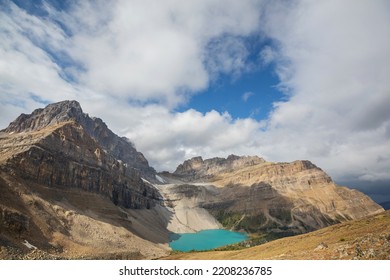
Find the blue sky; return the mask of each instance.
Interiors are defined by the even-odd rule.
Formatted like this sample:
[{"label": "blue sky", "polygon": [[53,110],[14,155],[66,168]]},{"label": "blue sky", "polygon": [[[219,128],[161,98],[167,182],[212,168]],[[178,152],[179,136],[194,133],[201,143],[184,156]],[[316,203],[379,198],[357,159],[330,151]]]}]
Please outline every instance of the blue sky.
[{"label": "blue sky", "polygon": [[279,81],[271,69],[268,68],[264,69],[262,68],[243,75],[238,78],[231,80],[231,77],[222,77],[212,83],[208,89],[200,92],[191,97],[188,103],[181,106],[179,110],[184,111],[192,108],[203,113],[213,110],[220,112],[229,112],[233,118],[253,118],[259,120],[266,120],[273,108],[273,103],[277,101],[285,99],[284,95],[277,87]]},{"label": "blue sky", "polygon": [[157,170],[172,170],[184,160],[194,156],[212,157],[217,156],[225,157],[232,153],[240,155],[259,155],[270,161],[310,160],[330,174],[336,181],[365,191],[379,201],[390,200],[390,80],[387,75],[390,71],[390,3],[386,1],[331,0],[322,2],[277,0],[228,0],[182,1],[178,0],[112,1],[108,6],[106,1],[18,1],[0,0],[0,126],[5,127],[21,113],[28,113],[51,102],[74,98],[80,102],[85,112],[103,119],[114,132],[129,137]]}]

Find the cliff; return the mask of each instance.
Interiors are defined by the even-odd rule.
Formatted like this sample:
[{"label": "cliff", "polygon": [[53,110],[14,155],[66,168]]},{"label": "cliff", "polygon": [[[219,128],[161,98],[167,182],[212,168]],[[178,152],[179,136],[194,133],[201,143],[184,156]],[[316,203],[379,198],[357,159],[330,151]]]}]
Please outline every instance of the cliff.
[{"label": "cliff", "polygon": [[[278,237],[311,231],[344,221],[357,219],[366,216],[382,212],[383,208],[374,202],[367,196],[360,192],[337,185],[325,172],[309,161],[305,160],[296,161],[289,163],[274,163],[268,162],[258,157],[246,157],[230,156],[226,159],[216,158],[204,160],[198,157],[186,161],[178,167],[173,174],[160,174],[168,181],[182,180],[187,183],[177,184],[174,191],[170,191],[169,195],[174,198],[173,204],[178,203],[178,194],[183,193],[182,199],[196,201],[196,207],[205,209],[215,217],[224,227],[237,230],[243,230],[251,232],[266,232]],[[212,190],[212,195],[203,195],[209,191]],[[193,192],[187,185],[193,185]],[[200,191],[200,187],[206,190]]]},{"label": "cliff", "polygon": [[64,101],[48,105],[43,109],[37,109],[31,114],[22,114],[5,129],[0,132],[0,168],[10,174],[52,187],[72,187],[102,194],[110,198],[113,203],[129,208],[152,208],[159,199],[158,191],[144,182],[140,177],[155,178],[154,169],[149,166],[147,161],[141,153],[137,152],[129,141],[119,137],[109,130],[102,120],[90,117],[82,111],[80,104],[76,101]]},{"label": "cliff", "polygon": [[231,155],[226,158],[214,158],[203,160],[203,157],[195,157],[191,159],[185,161],[177,167],[173,174],[187,181],[191,180],[204,179],[210,179],[215,175],[222,172],[230,172],[238,169],[263,163],[266,161],[260,157],[254,156],[250,156],[240,157],[235,155]]},{"label": "cliff", "polygon": [[157,180],[156,173],[141,153],[137,151],[129,140],[113,133],[101,119],[88,117],[82,110],[77,101],[65,101],[52,104],[28,114],[22,114],[0,133],[0,258],[36,258],[21,242],[25,239],[43,252],[66,258],[155,258],[167,254],[170,233],[194,232],[205,229],[222,228],[251,232],[264,237],[261,241],[308,232],[334,224],[357,219],[385,211],[362,193],[338,185],[322,170],[310,161],[300,160],[289,163],[271,163],[257,156],[241,156],[231,155],[226,158],[205,159],[197,157],[184,161],[172,174],[166,172],[159,174],[161,180]]},{"label": "cliff", "polygon": [[82,127],[84,133],[94,140],[102,150],[104,150],[116,159],[121,161],[129,167],[138,171],[142,176],[151,180],[155,180],[155,170],[149,166],[148,162],[142,153],[138,152],[127,138],[118,136],[112,132],[100,118],[91,117],[83,112],[80,104],[76,101],[64,101],[51,104],[42,109],[36,109],[30,114],[22,114],[5,129],[1,131],[9,134],[20,133],[32,133],[43,129],[52,127],[65,122],[73,122]]},{"label": "cliff", "polygon": [[82,126],[73,121],[59,123],[37,130],[8,134],[6,133],[0,136],[1,145],[0,150],[2,155],[0,159],[0,169],[12,175],[51,187],[79,188],[87,191],[99,193],[110,198],[113,203],[129,208],[149,208],[154,206],[159,198],[158,191],[144,183],[139,175],[138,171],[128,166],[103,149],[85,130]]},{"label": "cliff", "polygon": [[[161,196],[158,190],[144,179],[151,181],[155,180],[155,171],[127,139],[119,137],[109,130],[102,120],[90,117],[82,111],[78,101],[65,101],[49,105],[43,109],[37,109],[30,115],[23,114],[0,133],[0,258],[29,258],[30,250],[21,241],[26,240],[44,254],[49,253],[65,258],[152,258],[166,254],[168,249],[166,245],[169,235],[166,225],[169,216],[161,205]],[[44,258],[52,258],[46,254]]]}]

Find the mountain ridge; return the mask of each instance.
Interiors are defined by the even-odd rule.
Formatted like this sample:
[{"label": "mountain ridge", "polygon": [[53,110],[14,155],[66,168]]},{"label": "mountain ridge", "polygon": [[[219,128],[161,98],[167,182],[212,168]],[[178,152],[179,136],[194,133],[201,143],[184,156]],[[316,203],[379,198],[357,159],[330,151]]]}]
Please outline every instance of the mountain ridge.
[{"label": "mountain ridge", "polygon": [[8,127],[0,131],[10,134],[14,133],[38,131],[46,127],[49,127],[63,122],[74,121],[83,127],[88,134],[100,144],[102,148],[110,152],[111,154],[131,167],[140,171],[143,176],[150,180],[155,181],[155,175],[156,171],[149,165],[144,155],[136,150],[130,140],[124,137],[120,137],[113,133],[101,119],[95,117],[91,118],[89,115],[84,113],[79,102],[74,100],[67,100],[47,105],[45,108],[36,109],[30,114],[21,114],[17,119],[10,123]]},{"label": "mountain ridge", "polygon": [[265,163],[265,160],[257,156],[239,156],[231,154],[226,158],[216,157],[208,159],[203,160],[202,156],[194,157],[185,161],[177,167],[173,174],[182,177],[186,177],[194,180],[203,178],[203,179],[212,177],[214,175],[223,171],[227,172],[239,168]]},{"label": "mountain ridge", "polygon": [[[111,198],[114,204],[120,204],[129,208],[151,207],[159,197],[157,191],[145,184],[135,169],[129,168],[101,148],[95,140],[86,133],[82,126],[73,121],[66,121],[44,128],[23,133],[17,133],[2,137],[2,143],[16,141],[22,144],[20,148],[12,153],[10,157],[1,159],[0,169],[23,178],[47,185],[52,187],[57,186],[79,188],[89,191],[101,193]],[[9,154],[9,149],[13,149],[12,145],[2,145],[2,153]]]},{"label": "mountain ridge", "polygon": [[[339,222],[360,218],[367,215],[382,212],[383,208],[378,205],[368,197],[360,192],[335,184],[329,175],[308,160],[299,160],[289,163],[278,163],[268,162],[258,157],[241,157],[232,155],[225,159],[221,158],[206,159],[195,157],[180,164],[174,173],[159,173],[168,182],[175,182],[174,186],[166,188],[166,195],[171,197],[174,205],[180,199],[185,200],[194,208],[206,209],[210,213],[225,227],[235,230],[243,230],[251,232],[270,232],[279,236],[292,235],[318,229]],[[239,163],[232,169],[232,162]],[[208,191],[211,195],[205,196]]]},{"label": "mountain ridge", "polygon": [[278,237],[300,234],[334,224],[382,212],[382,208],[360,192],[336,185],[324,171],[308,160],[299,160],[289,163],[274,163],[257,156],[244,156],[230,155],[226,158],[204,159],[200,156],[189,159],[180,164],[173,173],[166,172],[156,173],[141,152],[137,151],[129,140],[113,133],[101,119],[88,117],[77,101],[63,101],[48,105],[29,114],[22,114],[6,128],[0,131],[0,183],[1,187],[0,206],[0,249],[29,251],[19,243],[24,239],[45,251],[64,257],[79,258],[81,250],[90,256],[114,257],[117,253],[124,258],[127,256],[124,250],[131,250],[133,258],[150,258],[161,257],[169,252],[168,244],[170,234],[222,228]]}]

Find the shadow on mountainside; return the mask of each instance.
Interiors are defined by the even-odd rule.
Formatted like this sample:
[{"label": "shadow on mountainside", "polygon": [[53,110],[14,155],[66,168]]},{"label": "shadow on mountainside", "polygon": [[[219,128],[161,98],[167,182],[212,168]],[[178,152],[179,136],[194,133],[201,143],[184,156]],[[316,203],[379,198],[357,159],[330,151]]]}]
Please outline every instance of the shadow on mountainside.
[{"label": "shadow on mountainside", "polygon": [[166,228],[170,218],[168,210],[163,216],[155,209],[141,209],[133,210],[115,206],[110,199],[99,194],[84,191],[76,188],[48,187],[14,177],[1,171],[0,184],[1,195],[0,200],[1,215],[0,220],[0,246],[7,247],[12,246],[24,252],[29,251],[25,245],[21,245],[25,238],[30,243],[42,250],[56,254],[67,253],[67,257],[89,256],[124,251],[134,251],[143,252],[141,258],[154,258],[165,254],[168,250],[167,244],[171,233]]}]

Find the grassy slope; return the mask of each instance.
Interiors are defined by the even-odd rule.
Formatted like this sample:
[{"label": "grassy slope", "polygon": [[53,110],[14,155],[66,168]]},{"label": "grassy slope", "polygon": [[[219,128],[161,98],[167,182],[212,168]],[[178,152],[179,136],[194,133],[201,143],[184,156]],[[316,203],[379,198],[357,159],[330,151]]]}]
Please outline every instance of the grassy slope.
[{"label": "grassy slope", "polygon": [[251,248],[233,251],[214,251],[194,253],[175,253],[170,255],[167,259],[259,259],[359,259],[390,259],[390,210],[379,214],[354,221],[347,222],[335,225],[309,233],[297,236],[284,238]]}]

